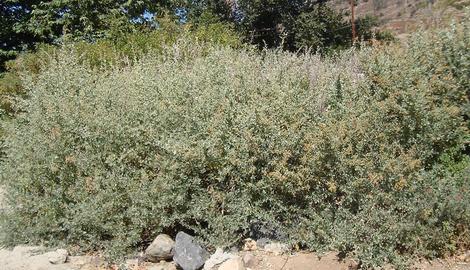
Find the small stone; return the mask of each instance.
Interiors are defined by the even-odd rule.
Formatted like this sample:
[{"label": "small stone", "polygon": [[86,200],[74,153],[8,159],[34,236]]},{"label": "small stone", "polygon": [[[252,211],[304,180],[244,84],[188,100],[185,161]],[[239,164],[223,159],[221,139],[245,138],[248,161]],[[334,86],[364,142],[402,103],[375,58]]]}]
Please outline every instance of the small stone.
[{"label": "small stone", "polygon": [[49,262],[52,264],[62,264],[66,262],[68,254],[67,250],[63,249],[57,249],[56,251],[47,253]]},{"label": "small stone", "polygon": [[199,269],[203,266],[205,262],[211,255],[197,243],[193,237],[183,232],[179,232],[176,236],[175,246],[173,260],[184,270],[195,270]]},{"label": "small stone", "polygon": [[172,258],[174,254],[174,251],[175,243],[171,237],[165,234],[159,234],[154,240],[145,251],[145,258],[150,261],[155,262],[157,262],[161,260],[168,260]]},{"label": "small stone", "polygon": [[238,257],[237,256],[233,254],[224,252],[222,248],[217,248],[214,254],[205,262],[203,270],[208,270],[215,269],[215,265],[216,266],[226,261],[227,260],[234,258]]},{"label": "small stone", "polygon": [[256,258],[253,254],[249,253],[248,253],[244,255],[243,258],[244,265],[249,268],[255,268],[258,264],[258,258]]},{"label": "small stone", "polygon": [[248,238],[244,240],[244,246],[243,250],[246,251],[253,251],[257,250],[257,245],[256,241],[252,240],[254,239]]},{"label": "small stone", "polygon": [[281,255],[287,252],[289,249],[287,245],[280,243],[270,243],[265,246],[264,249],[267,252],[272,253],[275,255]]},{"label": "small stone", "polygon": [[245,268],[241,259],[239,258],[232,258],[234,259],[230,259],[221,264],[218,270],[245,270]]},{"label": "small stone", "polygon": [[139,265],[139,260],[137,259],[128,259],[127,261],[126,259],[124,266],[125,264],[126,269],[132,269],[137,266]]},{"label": "small stone", "polygon": [[468,251],[465,253],[465,257],[463,261],[466,263],[470,262],[470,251]]},{"label": "small stone", "polygon": [[158,263],[147,267],[146,269],[149,270],[177,270],[176,264],[173,262],[167,262],[163,261],[163,262]]},{"label": "small stone", "polygon": [[267,244],[271,243],[271,240],[267,238],[263,238],[259,239],[256,241],[257,247],[262,248],[264,248]]}]

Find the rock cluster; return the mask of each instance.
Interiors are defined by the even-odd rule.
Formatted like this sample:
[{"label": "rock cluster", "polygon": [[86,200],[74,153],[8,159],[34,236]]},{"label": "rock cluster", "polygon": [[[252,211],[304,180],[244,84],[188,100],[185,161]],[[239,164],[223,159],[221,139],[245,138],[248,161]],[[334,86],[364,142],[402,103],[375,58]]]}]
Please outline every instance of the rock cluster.
[{"label": "rock cluster", "polygon": [[[237,247],[229,251],[225,251],[221,248],[217,248],[215,252],[211,254],[192,236],[184,232],[179,232],[176,236],[174,240],[168,235],[162,234],[158,235],[141,255],[123,262],[119,267],[130,270],[201,270],[247,270],[256,269],[263,261],[259,254],[282,254],[287,252],[287,246],[268,240],[259,241],[260,245],[257,246],[257,241],[247,238],[242,252]],[[44,249],[34,250],[15,248],[15,252],[31,260],[31,264],[23,264],[13,265],[9,262],[6,269],[63,270],[79,270],[106,269],[110,267],[103,258],[91,256],[69,256],[67,250],[61,249],[48,252]],[[38,252],[40,255],[33,255]]]},{"label": "rock cluster", "polygon": [[[158,235],[145,251],[144,258],[147,262],[157,263],[152,265],[147,269],[158,270],[171,270],[175,269],[192,270],[248,270],[255,267],[259,262],[255,255],[248,253],[241,257],[237,254],[238,250],[227,252],[220,248],[216,249],[215,253],[211,254],[198,243],[194,237],[184,232],[179,232],[173,240],[170,236],[163,234]],[[285,253],[289,250],[287,246],[281,243],[273,242],[269,239],[262,239],[254,240],[249,238],[244,241],[243,251],[255,251],[260,250],[277,255],[281,255]]]},{"label": "rock cluster", "polygon": [[216,266],[226,261],[227,260],[235,257],[223,252],[223,250],[219,249],[212,255],[198,243],[195,238],[184,232],[179,232],[173,240],[170,236],[163,234],[158,235],[146,250],[144,256],[145,260],[152,262],[160,262],[147,269],[158,270],[170,270],[178,268],[185,270],[198,270],[204,268],[206,270],[217,269]]}]

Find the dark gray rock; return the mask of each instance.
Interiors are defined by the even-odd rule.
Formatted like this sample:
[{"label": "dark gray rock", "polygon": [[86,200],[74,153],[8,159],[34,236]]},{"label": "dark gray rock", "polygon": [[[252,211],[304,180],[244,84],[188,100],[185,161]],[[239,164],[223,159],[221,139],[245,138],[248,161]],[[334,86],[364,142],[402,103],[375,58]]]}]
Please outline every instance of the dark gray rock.
[{"label": "dark gray rock", "polygon": [[184,270],[196,270],[202,268],[205,262],[210,256],[208,252],[197,243],[193,237],[183,232],[179,232],[176,236],[175,243],[174,255],[173,260]]}]

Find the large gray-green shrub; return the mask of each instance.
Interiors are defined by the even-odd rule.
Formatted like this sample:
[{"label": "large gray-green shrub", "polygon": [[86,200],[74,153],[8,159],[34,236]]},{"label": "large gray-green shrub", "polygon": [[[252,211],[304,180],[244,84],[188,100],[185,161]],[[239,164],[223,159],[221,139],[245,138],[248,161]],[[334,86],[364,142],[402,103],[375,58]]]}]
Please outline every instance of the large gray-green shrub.
[{"label": "large gray-green shrub", "polygon": [[416,38],[408,47],[394,46],[346,53],[335,58],[322,59],[316,55],[298,55],[277,51],[256,52],[180,41],[159,55],[149,55],[133,65],[98,71],[82,63],[73,48],[66,48],[33,80],[25,76],[24,84],[30,96],[23,104],[24,113],[7,126],[6,155],[1,164],[1,179],[8,191],[10,208],[3,216],[2,226],[7,232],[5,243],[33,242],[62,243],[79,246],[83,249],[105,249],[112,255],[119,255],[142,246],[160,232],[172,233],[182,229],[195,234],[211,246],[234,245],[247,236],[276,238],[314,250],[335,249],[359,257],[364,266],[378,266],[388,263],[401,264],[409,255],[430,256],[443,255],[469,243],[470,206],[468,164],[462,150],[468,132],[462,109],[467,102],[461,76],[452,71],[448,50],[453,47],[453,59],[461,59],[468,45],[468,38],[459,26],[441,35],[431,34]]}]

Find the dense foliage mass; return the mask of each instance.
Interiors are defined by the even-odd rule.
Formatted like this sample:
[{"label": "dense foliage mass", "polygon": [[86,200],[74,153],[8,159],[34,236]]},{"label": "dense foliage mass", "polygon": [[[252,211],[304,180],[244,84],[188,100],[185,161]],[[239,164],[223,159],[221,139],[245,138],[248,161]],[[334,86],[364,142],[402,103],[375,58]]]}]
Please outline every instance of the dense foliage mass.
[{"label": "dense foliage mass", "polygon": [[397,45],[346,52],[333,59],[310,54],[298,55],[280,51],[254,51],[179,39],[156,54],[151,51],[134,63],[109,65],[103,70],[83,60],[78,46],[67,46],[55,54],[37,76],[24,75],[24,85],[29,95],[20,108],[22,112],[12,123],[6,123],[5,155],[0,166],[0,180],[8,189],[9,208],[2,216],[2,229],[7,231],[4,243],[38,242],[76,244],[86,250],[103,249],[112,255],[120,255],[140,247],[161,232],[191,231],[212,246],[232,246],[247,236],[275,238],[313,250],[335,249],[359,258],[363,266],[378,266],[390,263],[400,266],[413,256],[443,256],[470,244],[470,164],[464,150],[468,140],[468,74],[470,37],[467,22],[440,33],[430,33],[415,37],[407,47]]},{"label": "dense foliage mass", "polygon": [[180,1],[166,0],[155,1],[145,0],[82,0],[78,1],[74,0],[5,0],[0,2],[0,53],[0,72],[4,69],[4,61],[12,58],[18,53],[32,48],[39,43],[57,44],[67,39],[94,41],[101,38],[112,36],[117,31],[121,33],[135,32],[151,26],[152,15],[161,15],[165,12],[173,10]]},{"label": "dense foliage mass", "polygon": [[[50,0],[46,1],[32,0],[8,0],[0,2],[0,65],[0,73],[6,70],[5,62],[16,57],[18,53],[33,50],[39,44],[61,44],[69,40],[93,42],[104,38],[108,38],[160,28],[161,21],[157,19],[165,14],[172,16],[179,24],[206,24],[208,17],[213,22],[235,25],[239,35],[243,36],[245,42],[256,44],[260,47],[281,47],[293,51],[310,47],[316,49],[336,49],[351,46],[351,26],[344,18],[344,14],[329,7],[324,0],[236,0],[167,0],[161,1],[139,0],[112,0]],[[359,38],[370,39],[370,33],[377,32],[377,38],[387,38],[373,29],[378,25],[376,21],[365,18],[357,20],[359,27]]]},{"label": "dense foliage mass", "polygon": [[[112,65],[126,65],[139,59],[149,52],[153,54],[160,54],[164,47],[172,44],[179,39],[187,39],[187,42],[208,42],[230,46],[236,48],[242,46],[240,37],[236,33],[234,29],[228,24],[221,23],[217,21],[202,23],[197,25],[187,24],[183,26],[174,22],[171,17],[160,18],[160,26],[158,30],[145,31],[133,33],[122,33],[111,38],[103,38],[93,43],[89,43],[84,41],[74,43],[75,48],[81,63],[87,63],[95,68],[103,69]],[[43,44],[37,48],[36,52],[21,54],[18,58],[13,61],[9,61],[6,65],[7,71],[0,75],[0,109],[9,116],[13,116],[18,109],[15,104],[19,96],[26,95],[27,93],[21,84],[20,73],[27,73],[34,76],[40,72],[42,66],[49,61],[50,57],[55,55],[60,48],[55,46]]]},{"label": "dense foliage mass", "polygon": [[[286,50],[295,51],[308,49],[328,51],[347,48],[352,45],[351,38],[352,34],[351,23],[346,14],[331,7],[328,0],[225,0],[201,0],[197,1],[189,1],[193,3],[188,9],[188,17],[192,20],[199,21],[201,17],[201,12],[209,12],[222,20],[234,23],[246,42],[256,45],[261,48],[277,48],[281,47]],[[389,41],[394,39],[388,31],[380,31],[376,28],[379,24],[377,19],[371,16],[367,16],[354,21],[358,28],[357,34],[359,39],[370,40],[374,35],[376,39]]]}]

